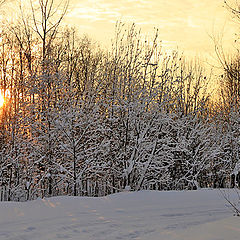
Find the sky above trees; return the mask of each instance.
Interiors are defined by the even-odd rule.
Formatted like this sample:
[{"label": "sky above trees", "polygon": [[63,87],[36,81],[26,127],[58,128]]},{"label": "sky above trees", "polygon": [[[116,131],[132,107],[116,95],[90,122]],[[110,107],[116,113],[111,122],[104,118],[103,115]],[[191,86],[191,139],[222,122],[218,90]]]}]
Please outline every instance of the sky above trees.
[{"label": "sky above trees", "polygon": [[[214,45],[210,36],[215,36],[224,35],[223,43],[227,51],[233,45],[235,34],[237,31],[237,26],[228,10],[224,6],[224,0],[173,0],[169,1],[165,0],[70,0],[69,10],[65,19],[65,23],[76,27],[81,34],[86,34],[100,42],[105,46],[109,46],[114,34],[115,23],[120,20],[127,23],[136,23],[142,30],[143,34],[152,34],[154,27],[158,28],[160,33],[160,38],[163,42],[165,49],[169,50],[177,48],[189,55],[214,56]],[[17,1],[13,0],[9,5],[13,5],[6,11],[8,17],[16,18],[16,7]],[[27,3],[28,0],[21,1]],[[229,0],[230,3],[234,0]]]},{"label": "sky above trees", "polygon": [[176,46],[188,53],[194,55],[203,53],[212,54],[213,50],[213,44],[209,35],[223,34],[226,47],[230,46],[234,37],[234,33],[236,29],[231,16],[227,9],[223,7],[223,0],[173,0],[169,1],[165,0],[87,0],[71,0],[68,16],[66,18],[67,22],[73,24],[79,28],[81,32],[84,32],[107,45],[114,31],[114,24],[117,20],[121,20],[125,22],[134,22],[140,26],[144,32],[149,34],[154,27],[160,28],[160,37],[163,41],[163,45],[168,49],[176,48]]}]

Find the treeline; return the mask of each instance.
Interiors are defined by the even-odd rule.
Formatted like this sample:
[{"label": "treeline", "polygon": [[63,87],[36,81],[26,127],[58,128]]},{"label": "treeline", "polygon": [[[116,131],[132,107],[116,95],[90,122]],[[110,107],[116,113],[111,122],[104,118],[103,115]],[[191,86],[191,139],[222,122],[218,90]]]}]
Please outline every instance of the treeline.
[{"label": "treeline", "polygon": [[[57,11],[52,0],[40,0],[40,13],[31,6],[31,19],[23,15],[16,25],[12,24],[2,27],[0,46],[0,87],[6,99],[0,115],[0,201],[13,200],[22,201],[45,197],[61,195],[88,196],[101,196],[128,189],[136,190],[145,189],[165,190],[180,189],[196,189],[202,187],[232,187],[238,182],[239,140],[239,85],[227,69],[221,76],[222,86],[218,99],[210,95],[207,87],[212,75],[202,67],[200,61],[189,61],[181,54],[174,52],[170,55],[163,53],[157,30],[153,38],[144,38],[135,25],[125,26],[121,22],[116,24],[116,31],[111,50],[104,50],[88,37],[80,37],[75,30],[61,27],[61,22],[66,12],[67,4]],[[236,70],[238,66],[237,61],[233,61],[232,68]]]}]

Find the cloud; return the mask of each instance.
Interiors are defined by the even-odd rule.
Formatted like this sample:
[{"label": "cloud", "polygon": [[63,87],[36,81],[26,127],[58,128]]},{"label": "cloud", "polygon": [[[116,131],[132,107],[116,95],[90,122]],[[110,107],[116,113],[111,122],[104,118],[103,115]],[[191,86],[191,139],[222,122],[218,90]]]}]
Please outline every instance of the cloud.
[{"label": "cloud", "polygon": [[95,35],[99,34],[99,39],[104,38],[110,35],[110,30],[113,34],[114,23],[118,20],[129,22],[134,22],[141,26],[146,32],[152,29],[157,26],[160,30],[160,37],[164,40],[170,42],[178,42],[179,45],[186,49],[194,50],[207,44],[206,41],[211,42],[207,35],[213,24],[221,26],[225,20],[228,13],[222,7],[221,1],[217,0],[180,0],[124,0],[72,0],[71,10],[67,16],[75,22],[79,22],[79,24],[88,24],[91,29],[95,29]]}]

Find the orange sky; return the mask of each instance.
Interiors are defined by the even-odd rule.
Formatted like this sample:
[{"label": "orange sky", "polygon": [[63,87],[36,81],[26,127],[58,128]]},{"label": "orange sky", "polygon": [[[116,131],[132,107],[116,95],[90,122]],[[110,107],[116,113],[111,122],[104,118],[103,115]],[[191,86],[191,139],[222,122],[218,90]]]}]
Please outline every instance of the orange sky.
[{"label": "orange sky", "polygon": [[68,15],[65,19],[68,23],[73,24],[79,29],[81,33],[86,33],[106,45],[109,44],[114,32],[114,25],[117,20],[129,22],[135,22],[146,34],[153,31],[154,26],[160,29],[160,38],[167,49],[178,47],[186,53],[193,55],[205,53],[209,54],[213,54],[213,46],[209,34],[224,32],[224,41],[226,45],[230,45],[236,31],[229,12],[223,6],[223,0],[72,0],[70,6]]},{"label": "orange sky", "polygon": [[[214,47],[209,35],[224,33],[224,41],[226,48],[232,46],[234,35],[237,31],[236,24],[233,23],[231,14],[223,6],[223,0],[70,0],[69,12],[65,18],[65,23],[75,26],[81,33],[86,33],[93,38],[101,42],[104,46],[108,46],[114,34],[114,27],[117,20],[129,23],[135,22],[142,30],[144,34],[149,34],[153,32],[154,27],[159,28],[160,38],[163,42],[164,47],[168,50],[177,48],[192,56],[199,55],[209,56],[214,54]],[[16,15],[16,8],[18,7],[17,0],[8,0],[12,2],[12,6],[7,14],[11,13]],[[29,2],[29,0],[20,0],[23,2]]]}]

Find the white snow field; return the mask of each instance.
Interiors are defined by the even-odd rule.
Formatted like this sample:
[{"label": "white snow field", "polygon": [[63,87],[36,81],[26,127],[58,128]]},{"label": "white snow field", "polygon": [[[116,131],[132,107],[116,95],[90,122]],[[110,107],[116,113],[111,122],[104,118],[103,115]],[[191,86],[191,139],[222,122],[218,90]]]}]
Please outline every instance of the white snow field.
[{"label": "white snow field", "polygon": [[235,217],[218,190],[199,190],[197,191],[179,191],[159,192],[155,191],[123,192],[100,198],[76,197],[64,196],[66,197],[55,197],[27,202],[22,203],[12,202],[0,202],[0,240],[54,240],[58,239],[89,240],[117,240],[121,239],[128,240],[134,239],[139,240],[240,240],[240,217]]}]

